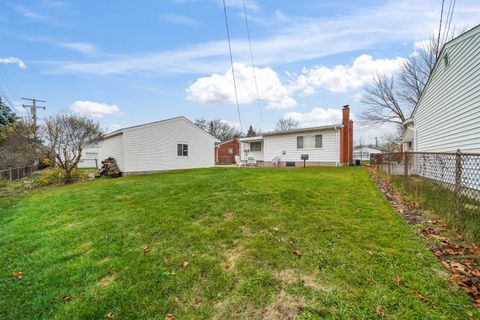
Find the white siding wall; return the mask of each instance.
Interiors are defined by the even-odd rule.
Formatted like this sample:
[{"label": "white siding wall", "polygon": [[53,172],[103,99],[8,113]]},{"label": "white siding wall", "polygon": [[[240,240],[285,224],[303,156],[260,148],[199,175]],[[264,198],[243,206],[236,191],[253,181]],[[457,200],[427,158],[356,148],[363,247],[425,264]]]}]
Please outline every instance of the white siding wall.
[{"label": "white siding wall", "polygon": [[[264,153],[265,161],[271,161],[275,157],[279,157],[281,162],[288,161],[301,161],[301,154],[309,154],[309,158],[308,162],[340,162],[340,139],[339,130],[322,130],[317,132],[299,133],[284,135],[268,136],[264,137]],[[317,135],[322,134],[322,149],[311,148],[297,149],[297,136]],[[286,151],[286,155],[282,155],[282,151]]]},{"label": "white siding wall", "polygon": [[245,150],[251,150],[250,146],[250,142],[241,142],[240,145],[240,157],[243,161],[248,159],[248,157],[252,157],[257,161],[263,161],[264,159],[264,143],[265,142],[261,141],[262,146],[262,150],[260,151],[250,151],[247,153],[245,153]]},{"label": "white siding wall", "polygon": [[[472,36],[446,47],[431,78],[414,115],[415,127],[415,142],[414,147],[416,151],[433,152],[451,152],[459,148],[464,152],[480,152],[480,33],[478,32]],[[443,58],[448,53],[449,65],[445,66]]]},{"label": "white siding wall", "polygon": [[[215,142],[213,138],[203,132],[192,123],[182,117],[161,122],[125,129],[124,134],[124,172],[139,172],[194,168],[210,167],[214,166],[214,148]],[[177,157],[177,143],[184,143],[188,144],[188,157]]]},{"label": "white siding wall", "polygon": [[101,166],[101,161],[109,157],[113,157],[116,161],[118,166],[121,171],[125,170],[123,158],[124,153],[123,144],[123,134],[119,134],[108,138],[101,141],[99,145],[99,166]]},{"label": "white siding wall", "polygon": [[90,147],[86,147],[82,152],[81,158],[78,164],[79,169],[80,168],[95,168],[96,164],[95,160],[96,158],[98,162],[98,166],[100,166],[101,165],[99,155],[99,147],[97,146],[92,146]]}]

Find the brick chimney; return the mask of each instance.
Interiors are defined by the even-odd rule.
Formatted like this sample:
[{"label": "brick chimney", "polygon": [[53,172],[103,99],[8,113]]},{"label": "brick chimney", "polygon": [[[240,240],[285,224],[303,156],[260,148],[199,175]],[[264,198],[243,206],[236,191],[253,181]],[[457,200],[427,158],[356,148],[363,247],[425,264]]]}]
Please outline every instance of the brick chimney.
[{"label": "brick chimney", "polygon": [[345,105],[342,110],[342,127],[340,131],[340,163],[343,165],[349,165],[353,163],[353,122],[350,118],[350,109],[348,105]]}]

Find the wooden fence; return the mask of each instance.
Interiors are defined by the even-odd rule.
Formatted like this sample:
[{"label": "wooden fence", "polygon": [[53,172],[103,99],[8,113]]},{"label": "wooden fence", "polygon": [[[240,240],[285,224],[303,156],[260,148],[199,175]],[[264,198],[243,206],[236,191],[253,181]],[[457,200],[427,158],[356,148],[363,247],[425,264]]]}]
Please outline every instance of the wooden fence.
[{"label": "wooden fence", "polygon": [[38,166],[37,164],[29,166],[20,168],[12,168],[4,170],[0,170],[0,181],[3,180],[16,180],[29,176],[33,173],[39,170]]}]

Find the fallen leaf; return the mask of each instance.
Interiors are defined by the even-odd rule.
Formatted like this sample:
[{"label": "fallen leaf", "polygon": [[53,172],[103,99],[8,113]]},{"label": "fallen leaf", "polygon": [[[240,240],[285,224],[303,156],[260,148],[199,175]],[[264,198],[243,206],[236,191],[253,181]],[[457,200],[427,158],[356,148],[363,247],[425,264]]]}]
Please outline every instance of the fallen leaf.
[{"label": "fallen leaf", "polygon": [[377,318],[382,319],[384,315],[384,313],[383,309],[381,305],[378,305],[376,309],[377,317]]},{"label": "fallen leaf", "polygon": [[150,252],[151,250],[149,246],[147,245],[146,244],[143,248],[144,255],[145,254],[146,254]]},{"label": "fallen leaf", "polygon": [[397,275],[395,281],[397,285],[400,285],[401,279],[399,275]]},{"label": "fallen leaf", "polygon": [[113,319],[114,317],[114,315],[112,311],[108,312],[105,316],[110,319]]},{"label": "fallen leaf", "polygon": [[224,263],[223,266],[224,269],[230,269],[231,267],[232,266],[228,263]]},{"label": "fallen leaf", "polygon": [[12,275],[18,279],[19,279],[19,280],[23,278],[23,272],[13,272]]},{"label": "fallen leaf", "polygon": [[357,213],[359,213],[363,211],[363,208],[357,208],[356,212],[357,210]]},{"label": "fallen leaf", "polygon": [[66,295],[67,296],[63,296],[62,299],[63,301],[67,302],[71,301],[71,297]]},{"label": "fallen leaf", "polygon": [[293,248],[292,249],[292,253],[298,256],[301,256],[302,255],[299,249],[295,247]]},{"label": "fallen leaf", "polygon": [[165,320],[174,320],[174,316],[171,314],[167,314],[165,318]]},{"label": "fallen leaf", "polygon": [[279,228],[278,227],[274,227],[272,228],[273,230],[278,232],[279,230]]},{"label": "fallen leaf", "polygon": [[371,256],[373,256],[373,252],[369,250],[366,252]]},{"label": "fallen leaf", "polygon": [[187,268],[189,266],[189,262],[185,260],[183,263],[183,268]]},{"label": "fallen leaf", "polygon": [[425,302],[430,302],[432,301],[428,298],[424,296],[418,292],[416,292],[415,295],[417,298]]},{"label": "fallen leaf", "polygon": [[168,264],[169,262],[168,258],[167,257],[163,257],[163,260],[164,264]]}]

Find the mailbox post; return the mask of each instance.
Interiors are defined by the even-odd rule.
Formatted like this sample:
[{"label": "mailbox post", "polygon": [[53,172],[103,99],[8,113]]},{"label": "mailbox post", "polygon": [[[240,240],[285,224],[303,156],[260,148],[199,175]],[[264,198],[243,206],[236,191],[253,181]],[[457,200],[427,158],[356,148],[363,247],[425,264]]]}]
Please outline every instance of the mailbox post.
[{"label": "mailbox post", "polygon": [[301,156],[301,160],[305,161],[304,162],[304,169],[306,166],[306,160],[310,159],[309,158],[309,154],[302,154]]}]

